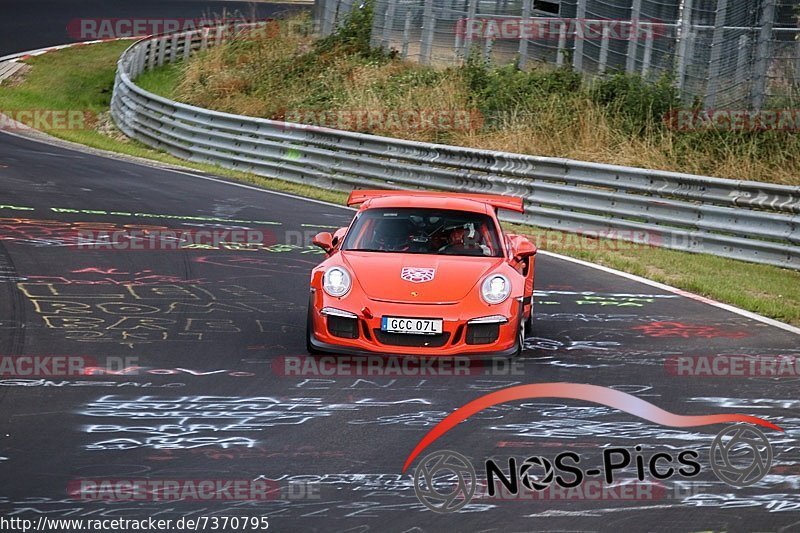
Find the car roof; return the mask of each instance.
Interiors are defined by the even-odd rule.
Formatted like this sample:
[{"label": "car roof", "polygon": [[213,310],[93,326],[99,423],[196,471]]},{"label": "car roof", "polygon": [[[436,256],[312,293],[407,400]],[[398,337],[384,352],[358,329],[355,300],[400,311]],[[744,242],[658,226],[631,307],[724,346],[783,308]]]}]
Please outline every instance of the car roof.
[{"label": "car roof", "polygon": [[387,196],[381,197],[373,198],[363,203],[360,210],[364,210],[376,208],[419,208],[442,209],[472,212],[487,214],[491,215],[493,211],[489,205],[478,201],[455,197],[424,197],[402,196]]}]

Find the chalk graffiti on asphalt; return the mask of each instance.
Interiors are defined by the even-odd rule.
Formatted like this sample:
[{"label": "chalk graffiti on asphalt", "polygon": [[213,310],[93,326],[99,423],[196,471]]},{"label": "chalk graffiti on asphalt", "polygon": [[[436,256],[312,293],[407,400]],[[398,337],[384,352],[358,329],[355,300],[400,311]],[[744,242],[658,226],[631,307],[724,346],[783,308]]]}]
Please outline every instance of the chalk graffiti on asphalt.
[{"label": "chalk graffiti on asphalt", "polygon": [[[260,321],[254,316],[274,314],[281,316],[298,309],[298,305],[237,285],[217,285],[212,288],[193,284],[177,284],[98,286],[87,287],[61,283],[20,283],[16,286],[31,302],[47,328],[59,331],[66,340],[82,342],[114,342],[132,347],[136,344],[163,341],[200,341],[219,338],[242,332],[245,327],[256,327],[262,332],[272,329],[268,321]],[[254,318],[243,319],[242,315]]]},{"label": "chalk graffiti on asphalt", "polygon": [[108,419],[101,423],[83,425],[83,431],[96,437],[101,434],[115,437],[86,445],[87,450],[124,450],[140,448],[165,449],[188,449],[208,447],[228,448],[234,446],[254,447],[257,443],[255,439],[244,436],[270,428],[305,424],[312,420],[330,417],[338,412],[357,411],[368,408],[389,407],[400,407],[408,405],[430,405],[429,400],[419,398],[397,400],[379,400],[368,398],[340,403],[327,403],[321,398],[296,398],[217,396],[187,396],[171,397],[149,396],[130,397],[106,395],[88,404],[78,412],[81,416]]}]

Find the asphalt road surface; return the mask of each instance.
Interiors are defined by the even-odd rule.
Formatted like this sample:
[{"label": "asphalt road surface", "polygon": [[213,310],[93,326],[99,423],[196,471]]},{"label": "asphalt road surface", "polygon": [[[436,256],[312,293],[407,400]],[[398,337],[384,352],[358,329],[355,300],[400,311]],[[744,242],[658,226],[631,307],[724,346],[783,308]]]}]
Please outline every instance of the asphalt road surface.
[{"label": "asphalt road surface", "polygon": [[[788,530],[798,526],[798,380],[789,378],[712,378],[672,376],[665,362],[674,356],[800,355],[795,334],[624,278],[542,255],[537,265],[536,323],[518,365],[471,366],[469,376],[323,375],[309,365],[293,375],[292,357],[304,355],[304,323],[309,269],[321,259],[301,239],[309,233],[347,224],[352,211],[225,182],[81,153],[3,134],[0,145],[0,354],[89,356],[98,366],[120,364],[129,369],[120,375],[14,378],[0,380],[2,481],[0,510],[5,517],[92,517],[269,516],[271,527],[280,531],[599,530]],[[683,429],[660,426],[624,412],[581,401],[545,399],[509,403],[477,414],[448,433],[426,451],[453,450],[467,457],[480,471],[487,457],[506,465],[508,459],[577,451],[586,467],[601,464],[603,448],[642,446],[642,454],[698,449],[703,469],[694,486],[665,481],[663,490],[615,499],[567,498],[557,492],[545,499],[512,502],[476,500],[454,514],[436,514],[422,506],[401,466],[416,444],[446,414],[483,394],[512,385],[549,382],[585,383],[612,387],[677,414],[741,413],[764,417],[787,431],[767,431],[775,456],[771,473],[754,487],[739,489],[721,483],[708,468],[707,450],[723,425]],[[77,480],[130,479],[270,479],[278,492],[270,501],[93,501],[67,495]],[[257,250],[96,250],[83,244],[92,231],[136,230],[146,226],[185,230],[245,229],[264,233],[271,246]],[[620,473],[620,480],[636,478],[633,466]]]},{"label": "asphalt road surface", "polygon": [[[311,234],[348,224],[352,210],[269,192],[215,178],[101,157],[0,133],[0,356],[68,356],[103,369],[89,375],[14,376],[0,371],[0,518],[133,518],[268,517],[272,531],[792,531],[800,528],[800,422],[797,378],[678,376],[674,362],[690,357],[721,361],[723,356],[800,356],[797,334],[695,300],[592,268],[542,254],[537,261],[534,328],[519,361],[472,362],[466,373],[431,376],[385,366],[364,376],[343,367],[331,376],[323,359],[302,359],[309,270],[322,258],[307,243]],[[456,513],[438,514],[426,508],[415,494],[412,474],[428,453],[451,449],[467,458],[481,477],[490,458],[508,472],[508,458],[554,457],[563,452],[577,452],[586,471],[602,466],[603,450],[621,447],[648,460],[655,454],[697,450],[702,471],[694,478],[675,475],[656,486],[649,471],[639,483],[634,461],[614,478],[628,487],[597,491],[595,477],[574,491],[526,492],[519,502],[494,499],[480,493]],[[786,431],[764,430],[774,455],[770,471],[758,484],[740,489],[721,482],[708,466],[712,440],[727,424],[685,428],[664,426],[596,402],[548,398],[509,402],[477,413],[428,447],[405,475],[402,464],[423,436],[449,413],[480,396],[515,385],[564,382],[607,386],[679,415],[742,414],[763,417]],[[141,480],[184,483],[188,480],[268,481],[270,499],[209,499],[156,501],[152,496],[137,501],[86,490],[87,482]],[[65,42],[64,21],[84,14],[62,3],[3,2],[0,54]],[[186,232],[247,230],[267,241],[255,251],[223,245],[213,249],[118,250],[90,245],[101,233],[159,231],[166,229]],[[176,16],[194,16],[198,3],[150,2]],[[57,20],[40,25],[35,12],[47,4]],[[123,3],[101,3],[111,16],[125,16]],[[85,16],[97,17],[101,7],[86,1]],[[447,487],[452,477],[440,479],[437,488]]]}]

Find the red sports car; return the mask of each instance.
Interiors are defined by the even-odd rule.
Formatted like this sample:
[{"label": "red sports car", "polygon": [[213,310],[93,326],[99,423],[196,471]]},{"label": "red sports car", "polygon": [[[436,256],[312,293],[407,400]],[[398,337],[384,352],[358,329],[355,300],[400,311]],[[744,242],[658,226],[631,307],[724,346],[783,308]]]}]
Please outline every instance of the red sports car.
[{"label": "red sports car", "polygon": [[495,195],[375,190],[355,190],[350,194],[348,205],[362,204],[349,227],[316,235],[313,242],[324,250],[328,257],[312,271],[307,324],[307,347],[310,353],[321,353],[435,355],[514,355],[522,350],[526,331],[530,326],[536,247],[523,236],[504,234],[497,218],[497,208],[523,212],[522,199]]}]

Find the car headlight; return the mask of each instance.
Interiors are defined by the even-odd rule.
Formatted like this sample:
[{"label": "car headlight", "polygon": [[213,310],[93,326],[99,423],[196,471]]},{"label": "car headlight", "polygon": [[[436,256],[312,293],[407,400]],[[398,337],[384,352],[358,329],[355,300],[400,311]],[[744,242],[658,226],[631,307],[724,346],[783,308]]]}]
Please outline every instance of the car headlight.
[{"label": "car headlight", "polygon": [[511,292],[511,285],[509,280],[503,275],[495,274],[487,277],[483,282],[481,288],[481,294],[483,299],[490,304],[497,304],[501,303],[507,299]]},{"label": "car headlight", "polygon": [[323,288],[328,295],[335,297],[341,297],[348,293],[351,287],[351,277],[347,270],[341,267],[331,267],[323,274]]}]

